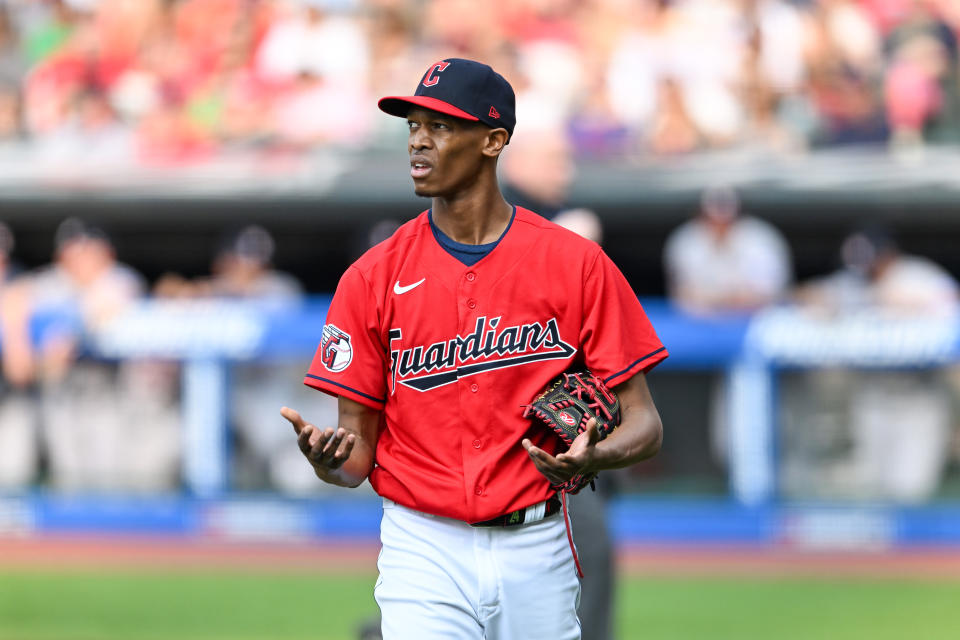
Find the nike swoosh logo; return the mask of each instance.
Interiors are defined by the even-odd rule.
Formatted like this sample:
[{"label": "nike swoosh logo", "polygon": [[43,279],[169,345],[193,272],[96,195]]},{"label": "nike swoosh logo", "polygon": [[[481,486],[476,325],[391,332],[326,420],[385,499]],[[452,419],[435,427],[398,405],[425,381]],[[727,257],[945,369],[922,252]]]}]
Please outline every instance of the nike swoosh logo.
[{"label": "nike swoosh logo", "polygon": [[395,282],[394,289],[394,294],[401,295],[415,288],[421,284],[425,281],[425,277],[419,281],[415,283],[405,286],[401,286],[399,280]]}]

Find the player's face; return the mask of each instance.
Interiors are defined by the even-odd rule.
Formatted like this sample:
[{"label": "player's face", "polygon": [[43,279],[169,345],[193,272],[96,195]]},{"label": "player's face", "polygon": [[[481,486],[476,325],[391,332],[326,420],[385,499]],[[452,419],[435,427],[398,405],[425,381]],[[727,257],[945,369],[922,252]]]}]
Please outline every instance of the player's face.
[{"label": "player's face", "polygon": [[491,129],[481,124],[449,116],[428,109],[414,108],[408,114],[407,119],[409,131],[408,150],[410,155],[411,173],[416,194],[425,197],[450,197],[467,189],[477,178],[486,157],[483,152]]}]

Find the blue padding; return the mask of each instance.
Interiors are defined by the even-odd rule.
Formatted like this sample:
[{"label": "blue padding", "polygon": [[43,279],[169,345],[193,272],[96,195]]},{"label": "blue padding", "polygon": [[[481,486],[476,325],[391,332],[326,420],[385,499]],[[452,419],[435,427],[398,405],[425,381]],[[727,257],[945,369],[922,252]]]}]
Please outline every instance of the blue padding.
[{"label": "blue padding", "polygon": [[265,314],[266,324],[261,343],[255,355],[260,356],[274,356],[311,358],[319,344],[332,296],[311,296],[303,305],[294,312],[286,311],[275,311]]},{"label": "blue padding", "polygon": [[177,497],[139,496],[124,497],[112,496],[59,496],[42,494],[32,498],[35,526],[40,531],[46,533],[171,534],[191,534],[197,530],[197,513],[193,503],[189,499]]},{"label": "blue padding", "polygon": [[904,544],[960,544],[960,505],[940,505],[900,509],[896,515],[896,527],[897,541]]},{"label": "blue padding", "polygon": [[[611,501],[609,508],[611,533],[618,544],[765,545],[782,543],[804,547],[877,548],[935,546],[960,546],[960,505],[898,507],[893,505],[821,504],[743,506],[730,499],[685,499],[626,496]],[[310,499],[285,499],[268,494],[213,500],[202,500],[185,497],[60,496],[39,494],[12,499],[32,514],[30,529],[43,534],[62,534],[211,536],[232,539],[282,540],[303,539],[376,542],[382,513],[380,499],[370,495],[348,495]]]},{"label": "blue padding", "polygon": [[382,513],[382,504],[380,498],[341,498],[312,503],[313,527],[312,533],[317,536],[349,539],[366,538],[379,539],[379,530]]},{"label": "blue padding", "polygon": [[713,316],[696,316],[685,314],[663,299],[645,299],[641,302],[660,340],[668,349],[670,357],[657,367],[692,369],[697,368],[711,369],[726,366],[740,354],[743,347],[751,316],[747,314],[730,313]]},{"label": "blue padding", "polygon": [[610,523],[614,538],[620,542],[644,543],[760,543],[769,541],[775,533],[776,517],[770,507],[747,507],[726,499],[715,500],[649,499],[624,498],[612,502],[610,506]]}]

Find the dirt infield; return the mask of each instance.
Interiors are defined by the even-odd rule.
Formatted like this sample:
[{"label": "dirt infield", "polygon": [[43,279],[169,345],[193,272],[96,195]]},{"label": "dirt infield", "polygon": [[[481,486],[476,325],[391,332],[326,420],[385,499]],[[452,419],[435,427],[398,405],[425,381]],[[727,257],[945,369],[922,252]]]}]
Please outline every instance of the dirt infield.
[{"label": "dirt infield", "polygon": [[778,547],[767,548],[741,547],[707,548],[655,547],[623,549],[618,557],[620,569],[627,575],[754,577],[760,576],[877,578],[882,579],[931,579],[960,580],[960,549],[950,548],[903,550],[839,551],[813,550]]},{"label": "dirt infield", "polygon": [[[370,543],[331,542],[243,543],[222,540],[137,537],[85,537],[33,536],[29,537],[0,537],[0,570],[126,570],[217,571],[222,570],[292,572],[375,572],[378,547]],[[728,576],[903,578],[960,580],[960,548],[885,551],[814,551],[786,548],[723,547],[625,547],[618,555],[618,569],[626,575],[687,576]]]},{"label": "dirt infield", "polygon": [[372,544],[303,542],[283,543],[242,543],[210,539],[153,538],[147,537],[73,537],[35,536],[18,538],[0,536],[0,569],[85,570],[100,568],[115,570],[195,570],[200,571],[223,570],[297,572],[337,571],[352,572],[368,571],[375,572],[378,547]]}]

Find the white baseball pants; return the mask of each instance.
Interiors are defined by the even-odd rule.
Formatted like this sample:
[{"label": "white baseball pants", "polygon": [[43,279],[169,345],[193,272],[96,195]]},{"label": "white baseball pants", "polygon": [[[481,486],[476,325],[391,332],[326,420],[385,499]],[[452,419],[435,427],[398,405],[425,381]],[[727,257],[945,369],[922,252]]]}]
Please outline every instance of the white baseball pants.
[{"label": "white baseball pants", "polygon": [[529,524],[507,527],[474,527],[464,522],[417,512],[385,499],[381,530],[382,549],[378,561],[379,577],[374,591],[382,616],[383,640],[579,640],[580,626],[576,611],[581,591],[562,513]]}]

